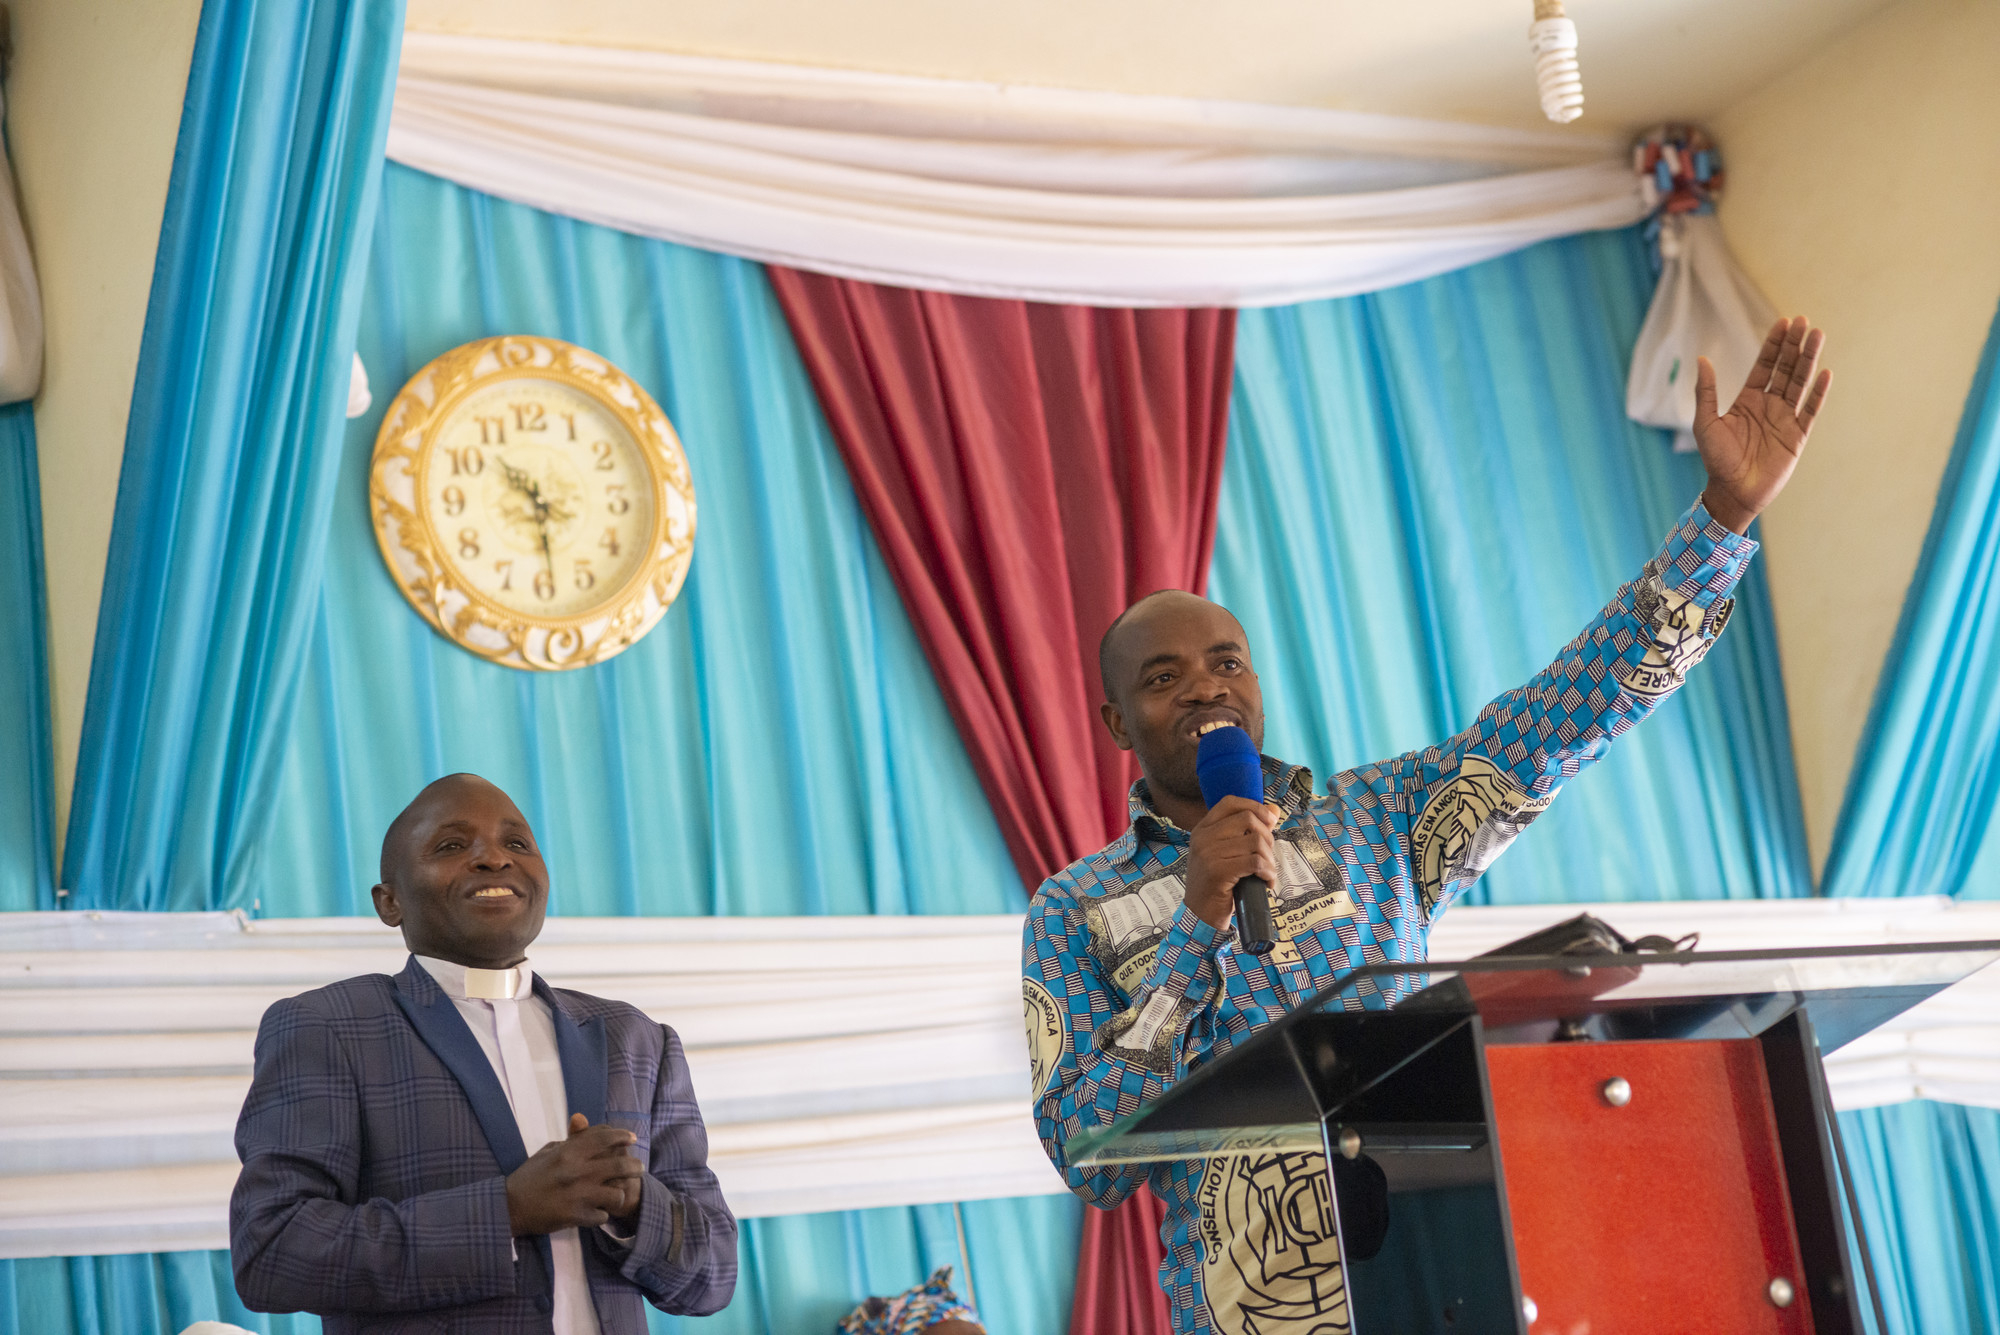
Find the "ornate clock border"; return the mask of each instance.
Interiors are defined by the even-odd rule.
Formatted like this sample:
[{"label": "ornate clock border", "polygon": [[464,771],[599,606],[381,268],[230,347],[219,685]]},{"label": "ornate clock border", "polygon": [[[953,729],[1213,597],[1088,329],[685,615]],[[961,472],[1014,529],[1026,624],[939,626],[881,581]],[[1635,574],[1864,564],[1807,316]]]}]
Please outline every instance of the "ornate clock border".
[{"label": "ornate clock border", "polygon": [[[686,580],[695,534],[695,495],[685,455],[670,421],[641,386],[604,358],[558,339],[512,334],[469,342],[436,358],[414,375],[391,402],[377,435],[370,470],[370,505],[377,541],[391,574],[412,606],[442,635],[487,661],[523,670],[563,670],[602,662],[634,644],[660,620]],[[522,398],[498,413],[471,413],[512,387]]]}]

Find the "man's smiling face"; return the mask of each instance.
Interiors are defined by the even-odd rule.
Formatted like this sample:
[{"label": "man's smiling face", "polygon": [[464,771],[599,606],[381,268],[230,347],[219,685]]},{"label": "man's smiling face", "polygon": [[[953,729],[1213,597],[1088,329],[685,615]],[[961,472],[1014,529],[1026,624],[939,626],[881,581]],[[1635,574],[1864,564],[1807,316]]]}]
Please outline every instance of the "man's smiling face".
[{"label": "man's smiling face", "polygon": [[1189,593],[1169,591],[1149,596],[1133,606],[1107,636],[1102,659],[1108,700],[1102,707],[1103,718],[1118,746],[1135,752],[1157,802],[1163,796],[1186,802],[1202,802],[1195,769],[1200,733],[1219,725],[1241,726],[1261,750],[1264,730],[1261,691],[1242,628],[1226,608]]},{"label": "man's smiling face", "polygon": [[462,774],[445,777],[427,787],[393,823],[384,841],[380,882],[372,890],[379,917],[386,923],[400,928],[411,952],[476,968],[507,968],[520,962],[543,925],[548,887],[546,867],[527,822],[505,793],[477,776]]}]

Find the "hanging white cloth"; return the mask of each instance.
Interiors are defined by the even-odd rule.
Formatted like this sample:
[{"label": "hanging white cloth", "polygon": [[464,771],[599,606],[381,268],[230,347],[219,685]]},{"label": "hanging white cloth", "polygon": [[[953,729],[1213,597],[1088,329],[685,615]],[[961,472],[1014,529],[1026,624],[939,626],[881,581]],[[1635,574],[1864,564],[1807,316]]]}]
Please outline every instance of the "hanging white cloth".
[{"label": "hanging white cloth", "polygon": [[1725,411],[1752,368],[1775,315],[1773,307],[1735,262],[1714,214],[1676,214],[1663,219],[1658,241],[1663,270],[1635,346],[1628,378],[1627,416],[1642,424],[1675,430],[1675,451],[1690,452],[1695,448],[1693,432],[1697,356],[1708,356],[1716,370],[1720,410]]},{"label": "hanging white cloth", "polygon": [[[533,952],[554,983],[630,1001],[681,1034],[710,1138],[711,1164],[739,1218],[1063,1192],[1039,1144],[1031,1115],[1019,985],[1019,916],[914,917],[550,919]],[[0,1257],[108,1254],[227,1246],[227,1200],[238,1170],[230,1136],[248,1086],[255,1026],[269,1002],[346,976],[401,969],[408,958],[395,932],[359,918],[248,922],[227,913],[52,913],[0,914]],[[1453,908],[1429,938],[1433,959],[1465,958],[1587,909],[1632,935],[1701,933],[1703,950],[2000,938],[2000,904],[1924,897]],[[1992,967],[1827,1056],[1834,1103],[1848,1109],[1921,1097],[2000,1108],[2000,965]]]},{"label": "hanging white cloth", "polygon": [[[37,274],[21,218],[12,168],[0,159],[0,404],[19,402],[33,397],[41,385],[44,351],[44,327]],[[4,119],[4,106],[0,106],[0,119]]]},{"label": "hanging white cloth", "polygon": [[1455,269],[1550,237],[1635,222],[1646,209],[1618,141],[1546,131],[1520,131],[1347,112],[995,85],[547,43],[408,33],[387,149],[390,159],[503,198],[627,231],[820,272],[943,291],[1118,306],[1269,305],[1370,291]]}]

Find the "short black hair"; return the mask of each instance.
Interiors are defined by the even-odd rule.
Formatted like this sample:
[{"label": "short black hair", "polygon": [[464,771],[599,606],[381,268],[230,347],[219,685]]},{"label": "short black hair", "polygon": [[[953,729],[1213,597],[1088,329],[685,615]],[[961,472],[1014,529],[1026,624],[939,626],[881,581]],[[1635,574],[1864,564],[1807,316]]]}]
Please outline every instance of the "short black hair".
[{"label": "short black hair", "polygon": [[1098,650],[1101,684],[1106,701],[1115,703],[1117,698],[1109,671],[1111,647],[1116,633],[1127,619],[1142,605],[1163,594],[1187,592],[1179,589],[1158,589],[1134,601],[1115,618],[1100,638]]}]

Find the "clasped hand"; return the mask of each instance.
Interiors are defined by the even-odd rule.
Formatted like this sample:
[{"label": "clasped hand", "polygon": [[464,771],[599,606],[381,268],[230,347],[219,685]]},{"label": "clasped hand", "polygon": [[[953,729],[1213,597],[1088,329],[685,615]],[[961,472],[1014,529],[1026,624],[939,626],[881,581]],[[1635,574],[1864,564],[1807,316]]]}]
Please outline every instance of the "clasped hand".
[{"label": "clasped hand", "polygon": [[1215,804],[1191,832],[1183,902],[1210,926],[1222,928],[1233,914],[1233,889],[1244,877],[1257,877],[1268,885],[1276,885],[1274,832],[1280,815],[1271,805],[1239,796],[1227,796]]},{"label": "clasped hand", "polygon": [[517,1237],[553,1233],[570,1227],[593,1227],[635,1215],[641,1200],[643,1167],[630,1151],[637,1139],[631,1132],[608,1125],[589,1125],[583,1114],[572,1114],[567,1139],[546,1144],[505,1179],[511,1232]]}]

